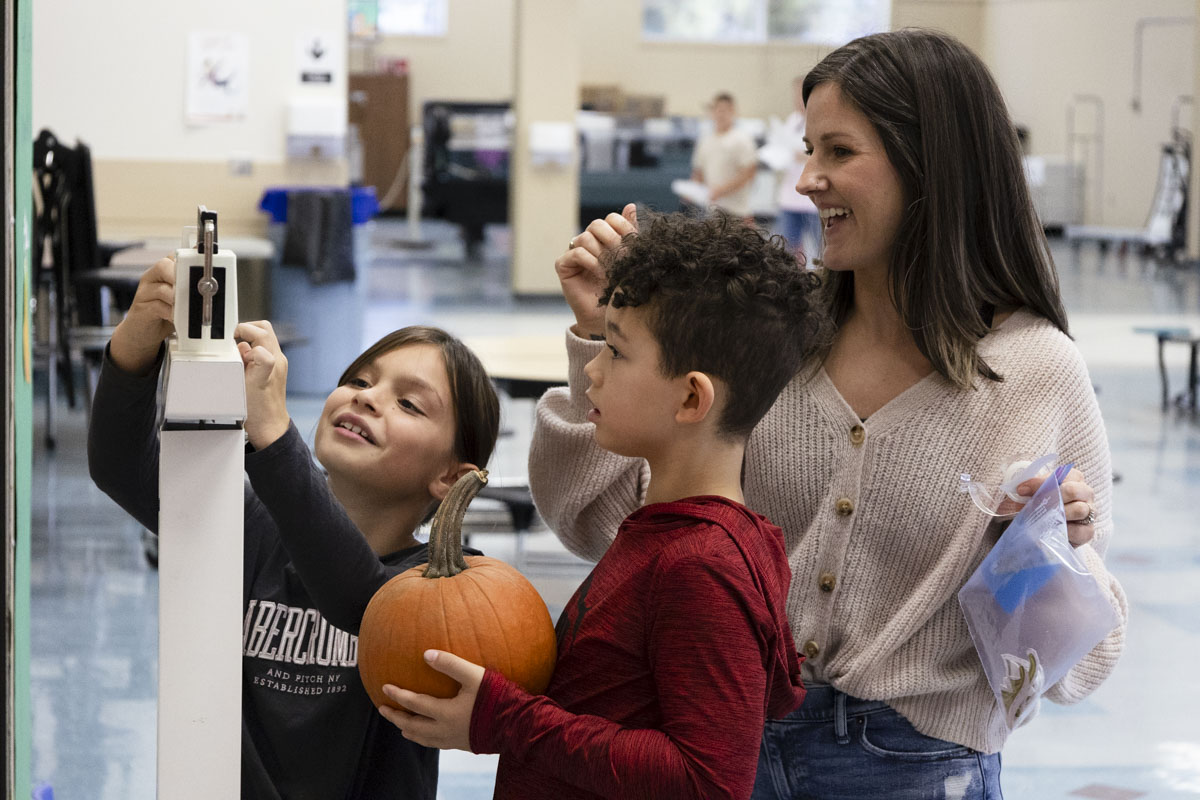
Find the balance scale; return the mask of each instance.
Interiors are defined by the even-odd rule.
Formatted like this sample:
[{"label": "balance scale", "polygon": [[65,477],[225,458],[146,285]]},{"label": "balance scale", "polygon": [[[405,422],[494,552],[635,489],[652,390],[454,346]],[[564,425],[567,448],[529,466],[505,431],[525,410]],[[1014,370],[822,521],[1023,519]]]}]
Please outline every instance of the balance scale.
[{"label": "balance scale", "polygon": [[158,733],[157,796],[166,800],[236,800],[240,795],[244,478],[244,423],[246,412],[243,364],[234,339],[237,316],[236,254],[219,248],[217,214],[200,205],[194,242],[185,227],[183,247],[176,251],[174,322],[176,333],[169,341],[164,376],[164,410],[160,436]]}]

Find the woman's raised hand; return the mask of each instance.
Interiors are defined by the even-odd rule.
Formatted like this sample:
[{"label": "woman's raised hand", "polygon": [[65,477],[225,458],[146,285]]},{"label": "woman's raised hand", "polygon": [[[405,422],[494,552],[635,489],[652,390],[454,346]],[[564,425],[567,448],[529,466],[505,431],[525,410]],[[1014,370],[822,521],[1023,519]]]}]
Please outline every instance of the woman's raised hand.
[{"label": "woman's raised hand", "polygon": [[123,371],[134,374],[145,374],[154,366],[161,343],[173,332],[175,262],[172,257],[164,257],[147,270],[140,279],[131,305],[125,317],[114,331],[110,345],[110,356],[114,364]]},{"label": "woman's raised hand", "polygon": [[572,239],[568,248],[554,263],[564,297],[576,316],[575,334],[585,338],[603,337],[604,332],[604,309],[597,303],[608,281],[598,261],[605,251],[615,248],[626,234],[637,231],[636,206],[631,203],[626,205],[620,214],[610,213],[603,219],[593,220],[584,231]]},{"label": "woman's raised hand", "polygon": [[290,424],[290,418],[286,406],[287,359],[283,354],[270,321],[240,322],[235,330],[239,350],[244,364],[247,414],[244,426],[249,442],[257,451],[268,446],[286,433]]}]

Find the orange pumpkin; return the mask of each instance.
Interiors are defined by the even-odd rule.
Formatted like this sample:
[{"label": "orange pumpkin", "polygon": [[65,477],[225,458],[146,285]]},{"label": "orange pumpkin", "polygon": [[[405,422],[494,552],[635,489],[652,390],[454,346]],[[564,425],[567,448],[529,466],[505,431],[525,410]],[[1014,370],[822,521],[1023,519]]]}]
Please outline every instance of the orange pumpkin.
[{"label": "orange pumpkin", "polygon": [[431,529],[428,565],[415,567],[390,579],[372,598],[361,622],[358,644],[358,665],[362,681],[374,705],[394,705],[381,690],[388,683],[417,692],[443,698],[456,695],[460,684],[425,664],[422,653],[431,648],[447,651],[502,674],[532,693],[542,693],[548,684],[556,661],[556,635],[546,606],[536,589],[516,569],[495,558],[462,555],[461,526],[467,505],[487,480],[487,471],[481,470],[465,474],[451,489],[434,518]]}]

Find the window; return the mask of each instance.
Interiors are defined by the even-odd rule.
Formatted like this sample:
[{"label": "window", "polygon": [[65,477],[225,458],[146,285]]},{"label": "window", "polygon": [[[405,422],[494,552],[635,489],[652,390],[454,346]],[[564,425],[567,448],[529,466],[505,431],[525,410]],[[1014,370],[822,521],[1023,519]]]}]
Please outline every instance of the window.
[{"label": "window", "polygon": [[643,0],[643,34],[646,39],[672,41],[721,42],[760,42],[766,39],[766,23],[764,0]]},{"label": "window", "polygon": [[890,29],[891,0],[768,0],[768,29],[771,40],[788,40],[814,44],[841,45],[855,38]]},{"label": "window", "polygon": [[856,37],[890,28],[891,0],[643,0],[643,37],[652,41],[732,43],[764,43],[768,41],[789,41],[809,44],[840,45]]},{"label": "window", "polygon": [[352,33],[357,29],[374,34],[389,36],[444,36],[447,32],[447,0],[349,0]]}]

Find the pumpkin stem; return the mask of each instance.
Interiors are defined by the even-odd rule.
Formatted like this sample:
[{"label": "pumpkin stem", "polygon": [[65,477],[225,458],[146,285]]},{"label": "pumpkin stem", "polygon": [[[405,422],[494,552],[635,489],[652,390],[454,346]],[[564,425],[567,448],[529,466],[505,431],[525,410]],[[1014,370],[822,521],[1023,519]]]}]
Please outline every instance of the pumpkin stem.
[{"label": "pumpkin stem", "polygon": [[460,477],[441,503],[432,521],[429,546],[429,563],[423,574],[425,578],[453,577],[467,568],[462,552],[461,530],[465,512],[472,499],[487,482],[488,470],[473,470]]}]

